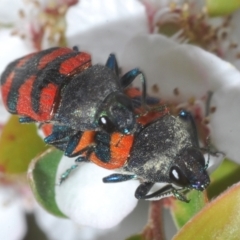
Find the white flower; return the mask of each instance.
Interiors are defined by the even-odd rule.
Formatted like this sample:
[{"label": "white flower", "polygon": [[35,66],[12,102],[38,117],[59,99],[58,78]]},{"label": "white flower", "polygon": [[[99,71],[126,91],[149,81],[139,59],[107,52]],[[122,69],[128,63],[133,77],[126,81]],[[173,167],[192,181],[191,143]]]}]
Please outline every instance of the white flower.
[{"label": "white flower", "polygon": [[69,46],[78,46],[81,50],[86,51],[92,54],[92,58],[95,63],[99,62],[104,63],[110,53],[114,53],[118,56],[122,51],[124,46],[130,39],[138,34],[148,33],[147,19],[144,6],[136,0],[121,1],[117,0],[112,0],[111,2],[104,0],[100,2],[96,0],[83,0],[68,10],[66,17],[67,25],[66,37]]},{"label": "white flower", "polygon": [[0,29],[0,73],[2,73],[6,66],[12,61],[22,56],[34,51],[34,48],[33,48],[27,44],[26,43],[25,41],[18,36],[12,35],[12,30],[10,29]]},{"label": "white flower", "polygon": [[[119,184],[118,186],[109,184],[103,184],[102,177],[110,173],[106,170],[90,164],[88,164],[77,171],[81,174],[81,169],[85,169],[87,175],[82,177],[83,174],[78,175],[81,179],[80,181],[83,185],[78,193],[88,196],[83,198],[82,195],[77,195],[74,191],[65,196],[65,192],[71,189],[76,190],[71,184],[75,178],[70,179],[60,187],[56,187],[56,198],[58,203],[62,208],[62,212],[74,219],[76,223],[83,225],[88,225],[100,228],[109,228],[116,225],[135,208],[137,201],[134,197],[133,193],[139,183],[135,181],[128,183]],[[87,1],[82,1],[82,5],[94,6],[95,7],[94,14],[99,7],[99,15],[102,20],[103,29],[98,34],[102,34],[111,39],[112,46],[116,46],[114,50],[120,52],[119,48],[123,48],[125,42],[132,38],[133,35],[147,32],[146,17],[144,13],[144,7],[136,1],[129,2],[125,1],[121,2],[119,6],[117,2],[112,3],[112,9],[106,8],[106,11],[103,15],[100,10],[105,9],[100,5],[96,5],[94,1],[89,5]],[[23,39],[19,38],[19,35],[13,37],[11,34],[12,29],[0,31],[0,36],[3,40],[1,45],[2,51],[1,60],[4,61],[0,63],[1,73],[9,62],[21,56],[33,51],[31,45],[25,43]],[[102,43],[104,46],[98,47],[100,53],[95,56],[100,56],[99,60],[103,57],[105,62],[109,52],[107,43],[103,41]],[[99,201],[99,205],[90,201],[91,197],[98,192]],[[76,196],[75,201],[68,205],[68,200],[64,199],[72,195]],[[90,34],[96,30],[96,25],[91,29],[87,24],[87,28]],[[76,20],[76,16],[72,13],[67,21]],[[67,168],[60,165],[59,173],[61,173]],[[114,25],[109,33],[107,30],[110,25]],[[7,49],[9,42],[11,42],[11,49]],[[116,31],[116,27],[123,30],[122,32]],[[91,44],[86,37],[86,43],[90,44],[91,50]],[[136,20],[131,23],[129,25],[129,20]],[[72,164],[68,158],[67,163]],[[72,36],[73,42],[76,36]],[[106,0],[105,6],[109,5]],[[95,45],[100,44],[95,41]],[[112,197],[108,197],[110,192]],[[79,9],[79,5],[75,8]],[[60,164],[64,164],[63,160]],[[115,9],[114,13],[111,11]],[[81,181],[84,179],[88,181]],[[105,25],[109,22],[109,25]],[[71,197],[69,200],[73,200]],[[77,203],[77,209],[75,207]],[[70,185],[71,187],[66,187]]]},{"label": "white flower", "polygon": [[[208,15],[208,5],[206,1],[192,0],[188,1],[180,0],[162,0],[158,1],[152,0],[140,0],[146,7],[150,27],[152,32],[159,32],[167,35],[171,35],[172,39],[180,43],[181,42],[189,43],[197,45],[208,51],[212,52],[221,58],[230,62],[240,70],[240,54],[239,39],[240,29],[239,25],[240,11],[235,11],[233,14],[224,16],[212,17]],[[218,4],[221,8],[221,3]]]},{"label": "white flower", "polygon": [[[116,225],[134,209],[137,203],[137,199],[134,197],[134,193],[138,185],[138,181],[133,181],[111,184],[106,184],[102,182],[102,178],[111,174],[114,172],[99,167],[91,163],[87,164],[80,164],[79,168],[63,183],[59,186],[55,186],[56,196],[56,201],[61,211],[75,222],[79,224],[99,228],[110,228]],[[61,174],[68,168],[71,163],[67,157],[64,157],[61,161],[58,170],[56,182],[59,181]]]},{"label": "white flower", "polygon": [[[202,49],[188,44],[182,44],[157,34],[149,34],[147,18],[143,5],[136,0],[124,1],[115,0],[110,2],[106,1],[83,0],[69,10],[66,18],[68,25],[66,35],[70,48],[74,45],[79,46],[81,51],[87,51],[92,54],[94,63],[99,62],[104,64],[109,53],[115,52],[119,61],[119,65],[124,73],[137,66],[145,73],[148,83],[148,91],[151,95],[153,84],[159,88],[158,96],[169,103],[173,103],[178,107],[183,106],[189,109],[203,121],[208,117],[209,123],[205,126],[210,132],[212,142],[218,150],[223,152],[234,161],[239,162],[240,149],[237,145],[240,139],[238,120],[240,116],[238,109],[240,92],[240,73],[233,65]],[[109,228],[116,225],[133,210],[137,202],[133,194],[140,182],[134,180],[122,183],[108,184],[102,183],[102,178],[109,175],[111,171],[100,168],[92,164],[81,164],[61,186],[55,186],[56,200],[59,209],[77,224],[101,228]],[[71,160],[63,158],[58,168],[56,182],[61,174],[72,164]],[[208,107],[206,105],[210,90],[213,94]],[[207,110],[212,110],[210,116],[206,116]],[[13,43],[13,50],[17,44]],[[0,45],[4,49],[5,45]]]},{"label": "white flower", "polygon": [[[238,96],[240,92],[240,72],[231,64],[222,60],[214,55],[194,46],[185,44],[178,44],[165,37],[158,35],[146,35],[137,37],[128,43],[121,58],[120,64],[125,71],[137,66],[144,71],[148,80],[149,91],[152,85],[156,84],[160,87],[159,96],[165,100],[176,102],[187,102],[190,98],[194,97],[195,101],[201,109],[203,119],[206,111],[205,106],[205,102],[209,91],[214,92],[210,104],[210,108],[214,106],[215,112],[210,115],[210,120],[209,125],[212,142],[218,150],[223,152],[232,160],[239,162],[239,153],[238,143],[240,140],[238,118],[240,118],[240,111],[238,111],[238,107],[240,100]],[[178,94],[173,94],[176,87],[178,90]]]},{"label": "white flower", "polygon": [[[231,134],[225,126],[238,129],[236,119],[231,119],[230,114],[223,117],[221,113],[225,108],[223,105],[224,98],[217,101],[215,100],[221,90],[226,91],[226,94],[230,96],[233,90],[237,91],[236,86],[240,86],[240,72],[229,63],[222,60],[214,55],[199,48],[190,45],[177,43],[165,37],[158,35],[139,34],[137,30],[134,38],[133,31],[130,36],[130,41],[123,40],[122,44],[108,45],[109,52],[114,52],[118,53],[119,65],[124,73],[135,67],[139,67],[147,76],[149,93],[152,85],[157,84],[160,89],[158,96],[165,100],[184,105],[191,109],[195,114],[199,114],[204,121],[206,109],[205,107],[209,91],[213,91],[213,96],[209,108],[216,107],[216,112],[211,114],[208,126],[211,130],[210,134],[213,143],[219,151],[222,151],[233,160],[238,161],[236,157],[239,149],[231,143],[231,141],[238,142],[238,137]],[[102,55],[106,47],[105,41],[95,41],[96,38],[114,42],[116,33],[117,37],[118,31],[111,35],[106,35],[109,28],[106,23],[106,30],[102,28],[102,35],[97,31],[91,31],[92,27],[86,32],[74,25],[75,34],[68,33],[69,43],[77,44],[79,38],[79,45],[92,52],[94,58],[104,63],[107,52],[103,57]],[[81,219],[82,210],[82,206],[78,206],[79,200],[74,204],[70,197],[74,196],[78,199],[81,199],[82,194],[77,192],[82,188],[80,184],[82,172],[81,168],[85,169],[85,165],[81,165],[67,181],[72,181],[67,184],[66,190],[56,189],[58,195],[60,191],[64,191],[58,197],[57,201],[61,210],[69,216],[80,222],[82,219],[77,220],[77,216]],[[231,140],[226,144],[219,144],[220,139],[218,135],[229,136]],[[70,13],[77,11],[77,7],[69,12],[68,18],[72,16]],[[78,190],[71,189],[71,186],[79,185]],[[88,174],[84,170],[84,176],[92,176],[91,172]],[[109,189],[107,199],[112,197]],[[230,82],[235,84],[234,88],[230,87]],[[90,219],[88,223],[93,225],[93,219]],[[72,41],[73,36],[77,36],[74,41]],[[60,174],[65,170],[59,167],[63,171],[57,172]],[[177,88],[179,94],[174,93]],[[91,210],[91,204],[87,207]],[[193,97],[194,101],[189,103]],[[87,37],[89,33],[91,38]],[[214,125],[217,126],[214,130]],[[103,173],[102,177],[106,176]]]},{"label": "white flower", "polygon": [[54,240],[60,240],[58,239],[65,240],[91,240],[95,239],[102,234],[102,230],[95,229],[88,227],[78,225],[72,221],[68,219],[60,218],[54,216],[50,214],[40,207],[41,206],[36,205],[34,209],[34,215],[37,223],[39,227],[43,230],[47,237],[47,239]]},{"label": "white flower", "polygon": [[24,214],[25,211],[23,206],[21,202],[21,200],[14,190],[14,189],[8,187],[0,186],[0,224],[1,228],[0,235],[0,239],[18,240],[23,239],[26,233],[27,228],[26,224],[26,220]]}]

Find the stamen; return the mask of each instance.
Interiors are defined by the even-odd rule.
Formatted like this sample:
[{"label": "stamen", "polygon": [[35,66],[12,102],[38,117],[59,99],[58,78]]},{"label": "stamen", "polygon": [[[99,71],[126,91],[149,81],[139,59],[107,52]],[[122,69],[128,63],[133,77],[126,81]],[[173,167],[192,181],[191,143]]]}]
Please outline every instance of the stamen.
[{"label": "stamen", "polygon": [[189,43],[194,44],[201,47],[206,50],[211,52],[222,58],[226,58],[226,54],[232,57],[239,58],[238,54],[233,55],[229,50],[233,51],[234,49],[236,52],[238,45],[230,38],[231,34],[230,22],[231,24],[231,17],[226,17],[221,19],[222,22],[216,24],[208,15],[206,7],[204,6],[200,9],[194,9],[195,5],[190,3],[183,3],[182,5],[178,5],[174,4],[167,7],[162,8],[155,14],[153,23],[155,27],[157,27],[156,31],[169,36],[169,32],[172,32],[172,25],[174,25],[175,31],[170,35],[172,39],[180,43]]}]

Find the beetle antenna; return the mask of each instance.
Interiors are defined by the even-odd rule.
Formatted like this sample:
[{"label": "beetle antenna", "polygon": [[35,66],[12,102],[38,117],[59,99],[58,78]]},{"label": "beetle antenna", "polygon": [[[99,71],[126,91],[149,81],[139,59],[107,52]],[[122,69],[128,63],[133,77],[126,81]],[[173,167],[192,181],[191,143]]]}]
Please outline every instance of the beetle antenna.
[{"label": "beetle antenna", "polygon": [[163,104],[163,105],[155,107],[149,108],[149,110],[142,112],[144,113],[136,114],[137,119],[138,118],[146,115],[150,112],[162,112],[166,110],[167,109],[167,105],[165,104]]},{"label": "beetle antenna", "polygon": [[73,50],[77,52],[79,52],[79,47],[77,46],[73,46]]},{"label": "beetle antenna", "polygon": [[205,117],[209,116],[210,112],[210,104],[213,94],[213,92],[212,91],[208,91],[208,93],[205,109],[206,109],[205,112]]},{"label": "beetle antenna", "polygon": [[224,156],[225,156],[225,153],[220,151],[215,150],[214,148],[215,147],[211,145],[210,135],[209,137],[208,135],[207,140],[207,147],[205,148],[201,148],[199,149],[207,153],[208,153],[208,158],[204,169],[207,169],[209,165],[210,159],[210,155],[214,156],[218,156],[218,154],[220,154]]},{"label": "beetle antenna", "polygon": [[206,170],[208,168],[210,160],[210,137],[208,136],[206,140],[207,142],[207,148],[208,158],[204,168]]}]

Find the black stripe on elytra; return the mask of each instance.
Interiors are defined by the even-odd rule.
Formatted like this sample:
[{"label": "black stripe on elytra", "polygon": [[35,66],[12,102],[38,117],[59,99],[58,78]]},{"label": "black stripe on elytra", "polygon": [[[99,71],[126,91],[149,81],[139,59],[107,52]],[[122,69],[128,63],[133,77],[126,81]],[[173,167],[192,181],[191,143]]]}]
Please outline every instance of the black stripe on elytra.
[{"label": "black stripe on elytra", "polygon": [[1,85],[4,85],[6,82],[8,77],[13,71],[13,70],[18,63],[19,60],[14,60],[16,61],[11,62],[7,67],[3,73],[1,75]]},{"label": "black stripe on elytra", "polygon": [[58,57],[54,59],[55,60],[46,65],[46,67],[40,70],[38,70],[37,75],[31,94],[31,101],[33,112],[34,110],[37,114],[39,112],[40,102],[40,98],[42,89],[48,85],[49,83],[53,83],[59,87],[59,92],[62,87],[66,84],[68,84],[72,77],[73,76],[68,76],[59,72],[60,64],[61,66],[62,62],[76,56],[77,55],[81,53],[74,51],[71,52],[66,54]]},{"label": "black stripe on elytra", "polygon": [[24,84],[27,79],[36,74],[37,70],[37,66],[39,61],[42,57],[43,56],[55,50],[57,48],[53,48],[42,51],[33,56],[29,59],[20,67],[16,67],[16,66],[22,59],[26,57],[27,56],[20,58],[9,64],[5,71],[4,70],[2,84],[5,82],[9,75],[12,71],[15,73],[14,76],[10,90],[8,96],[7,102],[9,110],[12,113],[17,113],[16,110],[19,94],[18,92],[20,87]]},{"label": "black stripe on elytra", "polygon": [[[11,92],[13,91],[12,89],[14,84],[14,80],[13,78],[12,84],[10,88],[10,90],[8,94],[7,103],[8,107],[10,112],[14,114],[16,113],[16,105],[14,104],[17,100],[18,99],[18,95],[16,91],[16,93]],[[1,85],[4,85],[6,83],[7,79],[9,76],[13,71],[13,70],[18,63],[19,60],[16,60],[8,65],[4,72],[2,73],[1,78]],[[16,74],[15,77],[16,79]],[[14,99],[16,100],[13,100]]]},{"label": "black stripe on elytra", "polygon": [[110,162],[111,158],[110,146],[111,136],[111,135],[107,133],[100,131],[102,132],[97,132],[95,136],[95,140],[96,146],[94,151],[96,155],[102,162],[106,163]]},{"label": "black stripe on elytra", "polygon": [[19,96],[18,92],[20,87],[24,84],[26,80],[33,76],[37,77],[34,82],[33,88],[31,91],[31,96],[30,103],[34,112],[39,113],[40,100],[41,92],[42,88],[50,82],[55,83],[53,84],[61,85],[67,77],[66,75],[60,74],[58,70],[62,61],[66,60],[80,53],[73,51],[61,56],[57,57],[52,61],[46,65],[43,69],[39,70],[38,67],[40,59],[43,57],[59,48],[55,47],[50,49],[45,50],[38,53],[31,58],[26,61],[25,64],[18,68],[12,69],[18,62],[25,57],[19,59],[15,61],[7,68],[5,72],[10,74],[11,70],[14,70],[15,74],[11,88],[8,97],[7,104],[8,102],[9,111],[12,113],[17,113],[16,109]]}]

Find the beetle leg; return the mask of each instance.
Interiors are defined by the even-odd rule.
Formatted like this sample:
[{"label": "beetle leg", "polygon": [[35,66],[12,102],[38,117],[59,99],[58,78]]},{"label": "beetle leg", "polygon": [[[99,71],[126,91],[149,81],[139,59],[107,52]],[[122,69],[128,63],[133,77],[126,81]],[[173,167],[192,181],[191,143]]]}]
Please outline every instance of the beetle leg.
[{"label": "beetle leg", "polygon": [[108,163],[111,159],[110,140],[111,142],[110,135],[108,133],[102,132],[97,132],[95,136],[95,140],[96,146],[94,150],[95,153],[98,159],[105,163]]},{"label": "beetle leg", "polygon": [[114,183],[126,181],[136,178],[136,175],[124,174],[112,174],[108,176],[103,178],[103,182],[106,183]]},{"label": "beetle leg", "polygon": [[137,199],[141,199],[145,197],[150,190],[154,184],[155,183],[149,182],[145,182],[141,184],[140,184],[138,188],[137,188],[135,192],[135,196]]},{"label": "beetle leg", "polygon": [[179,200],[187,203],[188,203],[191,201],[189,200],[178,190],[174,188],[172,190],[173,195]]},{"label": "beetle leg", "polygon": [[57,143],[62,142],[67,142],[69,141],[69,137],[66,132],[66,136],[63,132],[53,132],[52,134],[45,138],[44,137],[44,141],[46,144],[50,144],[55,146]]},{"label": "beetle leg", "polygon": [[62,151],[65,151],[66,147],[68,143],[69,139],[67,136],[66,138],[61,140],[61,141],[56,142],[53,144],[52,145],[58,149]]},{"label": "beetle leg", "polygon": [[[94,153],[95,149],[95,145],[94,144],[90,145],[82,149],[81,150],[74,153],[73,152],[75,149],[75,147],[71,153],[68,153],[66,154],[67,149],[64,154],[66,155],[64,156],[67,156],[71,158],[81,155],[84,153],[86,154],[86,158],[89,159],[89,158],[93,151]],[[68,145],[69,147],[69,144]],[[81,159],[81,156],[80,157]]]},{"label": "beetle leg", "polygon": [[19,120],[20,123],[26,123],[37,122],[35,120],[29,117],[20,117]]},{"label": "beetle leg", "polygon": [[[91,147],[92,146],[85,148],[80,152],[84,151],[88,151],[87,152],[86,156],[79,156],[75,161],[77,164],[72,165],[70,168],[66,169],[66,170],[63,174],[62,173],[59,181],[59,185],[60,184],[66,180],[69,176],[73,170],[74,170],[79,166],[78,163],[87,162],[89,162],[89,156],[92,152],[93,151]],[[78,154],[80,154],[79,152]]]},{"label": "beetle leg", "polygon": [[135,197],[138,199],[146,199],[157,198],[161,198],[167,196],[171,194],[175,196],[178,200],[183,201],[188,203],[189,201],[180,191],[176,189],[171,185],[169,184],[163,187],[157,191],[151,194],[146,195],[153,185],[153,182],[152,184],[147,182],[148,183],[142,183],[137,189],[135,193]]},{"label": "beetle leg", "polygon": [[[137,189],[135,195],[137,198],[137,191],[138,191],[142,192],[141,191],[145,193],[145,195],[141,195],[139,199],[147,199],[156,198],[160,198],[167,195],[171,194],[173,188],[172,185],[169,184],[163,187],[157,191],[153,193],[146,195],[150,189],[153,184],[150,186],[150,183],[146,183],[142,183]],[[148,191],[144,190],[144,185],[146,184],[146,188],[148,185],[149,184],[149,188]]]},{"label": "beetle leg", "polygon": [[55,126],[54,125],[52,133],[44,139],[45,143],[50,144],[56,145],[55,144],[55,143],[65,138],[67,139],[65,141],[69,140],[69,136],[71,136],[74,132],[71,128],[64,126],[57,126],[59,125]]},{"label": "beetle leg", "polygon": [[[147,195],[147,194],[150,190],[154,183],[148,182],[146,183],[142,183],[137,189],[135,194],[136,198],[141,199],[159,198],[160,198],[167,195],[171,194],[173,189],[172,185],[169,184],[163,187],[157,191],[153,193]],[[138,196],[138,191],[143,194]]]},{"label": "beetle leg", "polygon": [[110,54],[107,60],[106,65],[107,67],[114,71],[117,76],[119,75],[119,70],[116,58],[114,54]]},{"label": "beetle leg", "polygon": [[[69,157],[73,157],[80,156],[74,161],[77,162],[89,162],[90,160],[90,156],[95,149],[95,145],[90,145],[86,147],[75,153],[70,155]],[[87,154],[84,156],[82,156],[83,153]]]},{"label": "beetle leg", "polygon": [[82,136],[83,132],[80,131],[78,132],[74,135],[71,137],[69,141],[66,149],[64,154],[69,157],[73,156],[73,153],[79,142]]},{"label": "beetle leg", "polygon": [[88,156],[80,156],[74,161],[78,163],[85,162],[89,162],[90,160],[89,161]]},{"label": "beetle leg", "polygon": [[[77,169],[79,165],[77,164],[73,164],[70,168],[66,169],[66,171],[62,174],[61,175],[61,176],[59,180],[59,185],[61,184],[68,178],[72,171],[76,169],[76,167]],[[78,157],[75,161],[77,163],[86,162],[90,161],[86,158],[88,157],[82,156]]]},{"label": "beetle leg", "polygon": [[[69,176],[72,171],[76,169],[79,165],[77,164],[72,165],[70,168],[68,168],[63,174],[62,173],[59,181],[59,185],[60,184],[66,180]],[[86,158],[88,157],[83,156],[79,156],[75,161],[77,163],[86,162],[90,161]]]},{"label": "beetle leg", "polygon": [[62,174],[61,175],[59,181],[59,185],[63,183],[68,177],[72,171],[78,167],[78,164],[74,164],[76,165],[73,165],[69,168]]},{"label": "beetle leg", "polygon": [[138,75],[140,75],[142,84],[142,104],[145,109],[148,109],[146,102],[146,80],[144,74],[137,68],[135,68],[123,75],[121,79],[120,78],[120,83],[123,88],[125,88],[131,84],[135,79]]}]

